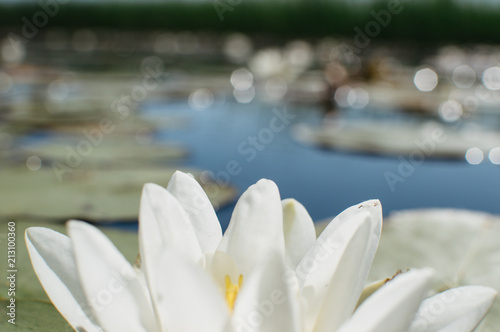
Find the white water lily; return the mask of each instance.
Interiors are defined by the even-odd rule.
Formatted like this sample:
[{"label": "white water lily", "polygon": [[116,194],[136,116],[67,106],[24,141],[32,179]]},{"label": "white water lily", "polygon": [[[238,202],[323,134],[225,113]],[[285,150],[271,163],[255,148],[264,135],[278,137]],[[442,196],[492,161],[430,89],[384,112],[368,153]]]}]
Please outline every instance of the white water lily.
[{"label": "white water lily", "polygon": [[[415,270],[396,276],[356,309],[379,240],[382,221],[380,202],[368,201],[352,207],[337,216],[316,240],[312,221],[304,207],[294,200],[281,201],[277,187],[272,181],[262,180],[248,189],[237,203],[228,229],[223,235],[215,213],[201,187],[187,174],[176,172],[166,189],[152,184],[145,185],[141,200],[139,238],[142,263],[140,268],[131,266],[108,239],[95,227],[79,221],[69,221],[68,226],[69,237],[45,228],[29,228],[26,233],[26,241],[34,269],[51,300],[68,322],[77,330],[198,332],[281,331],[299,332],[348,331],[431,331],[436,326],[451,326],[462,321],[471,331],[487,312],[497,292],[486,288],[458,288],[459,296],[445,303],[444,315],[433,313],[432,320],[427,319],[429,305],[418,308],[429,290],[432,274],[429,270]],[[421,328],[423,321],[427,330]],[[463,315],[465,308],[469,314]]]}]

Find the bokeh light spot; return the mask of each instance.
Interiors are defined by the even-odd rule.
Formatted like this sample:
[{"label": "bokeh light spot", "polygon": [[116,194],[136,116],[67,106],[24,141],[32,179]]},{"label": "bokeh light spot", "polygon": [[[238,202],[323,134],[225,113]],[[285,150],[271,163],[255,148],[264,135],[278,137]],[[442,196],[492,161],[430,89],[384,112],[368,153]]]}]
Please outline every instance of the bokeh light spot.
[{"label": "bokeh light spot", "polygon": [[476,147],[472,147],[466,151],[465,158],[468,163],[472,165],[476,165],[481,163],[483,161],[484,157],[483,151],[480,149]]},{"label": "bokeh light spot", "polygon": [[190,106],[193,110],[204,110],[212,106],[214,101],[214,97],[212,92],[209,90],[205,88],[200,88],[202,89],[198,89],[191,93],[189,97],[188,102]]},{"label": "bokeh light spot", "polygon": [[234,89],[241,90],[246,90],[253,86],[253,77],[252,73],[248,70],[244,68],[240,68],[232,72],[232,74],[230,80],[231,84],[233,85]]},{"label": "bokeh light spot", "polygon": [[467,65],[462,65],[455,68],[452,75],[452,80],[455,85],[459,88],[464,88],[464,89],[472,87],[476,80],[476,73],[473,68]]},{"label": "bokeh light spot", "polygon": [[485,87],[491,90],[500,90],[500,67],[490,67],[483,72],[482,79],[483,83]]},{"label": "bokeh light spot", "polygon": [[462,105],[458,102],[454,100],[447,100],[440,105],[439,110],[439,114],[442,119],[447,122],[453,122],[459,120],[463,114],[463,110]]},{"label": "bokeh light spot", "polygon": [[242,103],[249,103],[254,99],[255,95],[255,89],[252,87],[248,88],[250,89],[244,90],[233,90],[233,95],[237,102]]},{"label": "bokeh light spot", "polygon": [[223,50],[226,56],[231,60],[235,62],[240,63],[244,61],[251,55],[252,51],[252,43],[250,39],[245,35],[239,33],[235,33],[228,36],[224,44]]},{"label": "bokeh light spot", "polygon": [[415,75],[414,78],[414,83],[418,90],[425,92],[428,92],[434,90],[438,83],[438,76],[435,71],[429,68],[423,68],[425,69],[418,70]]},{"label": "bokeh light spot", "polygon": [[274,77],[272,78],[268,79],[265,85],[265,90],[268,97],[272,100],[281,100],[286,94],[288,90],[288,86],[286,80],[280,77]]},{"label": "bokeh light spot", "polygon": [[491,149],[488,156],[491,163],[498,165],[500,165],[500,147],[494,147],[496,148]]},{"label": "bokeh light spot", "polygon": [[347,86],[342,86],[338,88],[334,96],[335,101],[339,107],[350,107],[358,109],[364,108],[369,102],[369,95],[367,91],[363,88],[359,87],[354,88]]},{"label": "bokeh light spot", "polygon": [[41,159],[37,156],[31,156],[27,158],[26,163],[27,168],[32,171],[36,171],[40,169],[42,165],[42,163]]},{"label": "bokeh light spot", "polygon": [[14,39],[4,39],[1,45],[1,57],[4,61],[16,63],[21,62],[25,58],[26,52],[25,46],[21,42]]}]

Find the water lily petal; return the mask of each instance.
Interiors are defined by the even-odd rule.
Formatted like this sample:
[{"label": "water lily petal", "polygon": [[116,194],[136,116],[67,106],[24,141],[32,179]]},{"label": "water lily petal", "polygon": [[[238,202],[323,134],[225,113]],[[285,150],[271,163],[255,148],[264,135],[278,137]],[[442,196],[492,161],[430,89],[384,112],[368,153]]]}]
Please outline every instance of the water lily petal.
[{"label": "water lily petal", "polygon": [[170,250],[165,250],[157,263],[155,272],[157,275],[155,289],[158,291],[152,294],[156,303],[162,326],[162,331],[204,332],[219,332],[224,330],[229,320],[229,311],[221,293],[211,278],[198,266],[184,259],[175,252]]},{"label": "water lily petal", "polygon": [[303,260],[296,271],[299,277],[303,274],[305,280],[302,290],[304,320],[308,329],[315,325],[314,332],[322,332],[337,328],[350,316],[356,303],[355,299],[359,296],[363,276],[359,274],[359,264],[362,260],[370,234],[370,225],[368,214],[358,214],[348,223],[337,229],[329,244],[324,246],[323,251],[315,251],[313,256],[307,256],[308,260]]},{"label": "water lily petal", "polygon": [[283,215],[280,196],[276,184],[272,181],[263,179],[259,181],[242,194],[236,205],[229,225],[223,237],[219,250],[226,252],[231,255],[243,275],[249,275],[254,267],[267,258],[270,252],[277,252],[284,256]]},{"label": "water lily petal", "polygon": [[369,284],[364,287],[362,293],[361,293],[356,306],[357,307],[362,304],[365,300],[379,289],[386,283],[392,279],[393,278],[387,278],[373,282]]},{"label": "water lily petal", "polygon": [[191,175],[178,171],[176,171],[168,184],[167,189],[179,202],[187,214],[193,226],[203,252],[215,252],[222,238],[222,231],[219,221],[211,203],[203,189],[200,185]]},{"label": "water lily petal", "polygon": [[288,264],[293,268],[297,266],[302,258],[312,246],[316,240],[316,234],[313,221],[312,219],[303,205],[294,199],[286,199],[282,201],[283,213],[283,223],[286,255]]},{"label": "water lily petal", "polygon": [[293,283],[286,282],[286,268],[284,264],[283,257],[279,254],[270,254],[266,261],[257,268],[253,274],[243,280],[243,286],[236,301],[233,314],[233,327],[235,331],[256,332],[274,332],[279,331],[296,332],[301,331],[299,316],[299,304],[296,292],[293,291]]},{"label": "water lily petal", "polygon": [[[156,293],[155,285],[157,285],[155,269],[161,255],[165,248],[173,248],[190,260],[194,262],[198,262],[203,261],[203,255],[193,227],[186,213],[180,204],[174,196],[164,188],[155,184],[146,184],[143,189],[140,206],[139,223],[139,247],[142,266],[151,294]],[[153,298],[153,305],[158,316],[158,309]]]},{"label": "water lily petal", "polygon": [[100,326],[106,331],[153,331],[157,330],[156,324],[150,300],[136,272],[108,238],[99,230],[93,226],[79,221],[69,221],[68,226],[68,232],[73,244],[76,263],[82,286]]},{"label": "water lily petal", "polygon": [[444,332],[470,332],[477,326],[486,314],[493,303],[497,294],[495,290],[491,288],[482,286],[466,286],[451,289],[436,295],[424,301],[421,305],[411,324],[408,332],[433,332],[437,331]]},{"label": "water lily petal", "polygon": [[339,332],[397,332],[406,331],[410,324],[422,300],[430,289],[433,272],[431,269],[418,269],[397,275],[394,279],[388,282],[370,297],[366,299],[363,303],[354,313],[351,319],[340,328]]},{"label": "water lily petal", "polygon": [[[371,200],[352,207],[339,214],[327,227],[298,265],[296,271],[299,280],[303,302],[303,314],[306,330],[311,330],[316,326],[315,331],[328,331],[337,327],[345,321],[352,313],[364,286],[376,249],[380,235],[382,220],[382,214],[380,202],[376,200]],[[335,315],[330,314],[335,311]]]},{"label": "water lily petal", "polygon": [[[141,198],[139,219],[140,219],[139,235],[141,255],[143,262],[148,260],[148,250],[155,252],[159,252],[165,247],[171,247],[181,253],[194,262],[198,262],[202,257],[202,252],[193,227],[186,212],[174,196],[164,188],[155,184],[148,183],[144,186]],[[156,261],[155,257],[151,257],[152,261]]]},{"label": "water lily petal", "polygon": [[26,230],[25,239],[32,264],[37,275],[48,296],[54,305],[71,326],[76,329],[81,328],[89,332],[100,331],[80,283],[75,261],[73,255],[73,248],[70,240],[67,236],[47,228],[39,227],[31,227]]}]

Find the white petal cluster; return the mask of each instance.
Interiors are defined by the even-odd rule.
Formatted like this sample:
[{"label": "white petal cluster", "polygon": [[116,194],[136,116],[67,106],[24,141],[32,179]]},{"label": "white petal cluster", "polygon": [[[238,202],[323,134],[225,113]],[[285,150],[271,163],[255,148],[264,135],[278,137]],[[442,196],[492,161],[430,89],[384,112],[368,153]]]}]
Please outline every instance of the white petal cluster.
[{"label": "white petal cluster", "polygon": [[[488,311],[496,295],[495,291],[486,287],[470,286],[453,289],[428,298],[433,272],[429,269],[417,269],[399,274],[358,305],[379,241],[382,225],[382,213],[380,201],[372,200],[350,207],[335,218],[316,240],[313,221],[304,207],[293,199],[281,200],[277,186],[271,180],[260,180],[243,194],[236,205],[228,228],[224,234],[209,200],[199,184],[188,174],[176,172],[166,189],[154,184],[145,184],[141,200],[139,220],[139,237],[140,267],[130,265],[108,238],[95,227],[81,221],[71,221],[67,223],[69,237],[46,228],[28,228],[25,237],[33,266],[50,299],[67,321],[77,330],[93,331],[242,332],[286,332],[439,331],[472,331]],[[233,304],[228,298],[228,280],[235,284],[240,277],[242,281]],[[438,315],[434,313],[437,301],[442,307]]]}]

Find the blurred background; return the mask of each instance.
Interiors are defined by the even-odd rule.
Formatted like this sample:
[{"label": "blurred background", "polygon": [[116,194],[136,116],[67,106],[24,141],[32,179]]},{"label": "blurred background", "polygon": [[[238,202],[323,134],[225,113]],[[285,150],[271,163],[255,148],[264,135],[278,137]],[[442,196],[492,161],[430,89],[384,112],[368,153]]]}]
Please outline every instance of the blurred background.
[{"label": "blurred background", "polygon": [[63,221],[72,218],[136,229],[141,186],[147,181],[165,185],[176,168],[192,173],[206,190],[225,229],[238,195],[261,177],[276,181],[284,198],[292,197],[302,202],[315,221],[336,215],[351,205],[371,198],[381,199],[385,215],[395,210],[432,207],[450,207],[500,213],[499,195],[500,131],[500,8],[495,1],[439,0],[415,1],[394,0],[384,1],[267,1],[245,0],[150,1],[2,0],[0,10],[0,218]]}]

